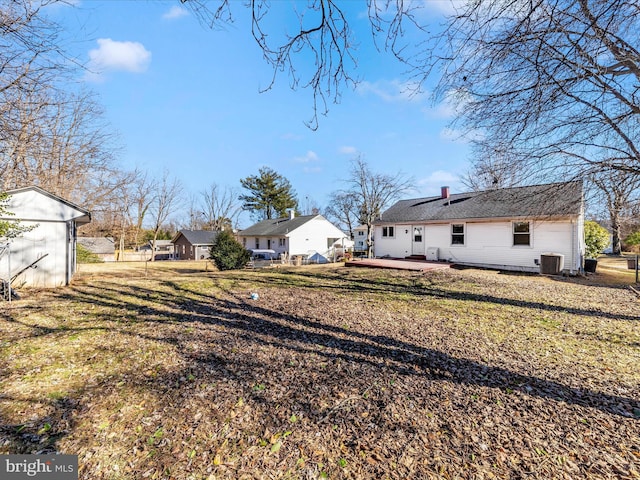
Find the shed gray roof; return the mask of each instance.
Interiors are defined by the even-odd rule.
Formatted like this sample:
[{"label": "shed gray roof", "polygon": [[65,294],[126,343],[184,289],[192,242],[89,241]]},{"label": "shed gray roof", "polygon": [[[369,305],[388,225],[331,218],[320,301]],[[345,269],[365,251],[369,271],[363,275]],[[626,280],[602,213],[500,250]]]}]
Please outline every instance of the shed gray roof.
[{"label": "shed gray roof", "polygon": [[296,229],[313,219],[318,217],[323,218],[321,215],[307,215],[305,216],[298,216],[291,219],[288,217],[264,220],[255,224],[240,232],[239,235],[244,236],[283,236]]},{"label": "shed gray roof", "polygon": [[184,236],[187,241],[192,245],[212,245],[217,237],[218,233],[217,231],[203,230],[180,230],[172,240],[173,244],[178,239],[180,235]]},{"label": "shed gray roof", "polygon": [[580,214],[582,210],[583,187],[580,181],[499,189],[450,195],[449,199],[442,199],[441,196],[401,200],[385,211],[375,223],[379,224],[426,221],[440,221],[501,218],[542,218],[576,216]]}]

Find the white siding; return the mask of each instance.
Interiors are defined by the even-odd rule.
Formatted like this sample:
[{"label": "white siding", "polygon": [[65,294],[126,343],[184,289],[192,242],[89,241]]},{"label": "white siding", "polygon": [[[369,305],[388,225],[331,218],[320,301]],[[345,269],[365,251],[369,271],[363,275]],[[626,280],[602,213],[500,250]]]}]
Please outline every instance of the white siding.
[{"label": "white siding", "polygon": [[[36,268],[30,268],[16,278],[13,286],[54,287],[68,284],[75,270],[75,220],[81,218],[87,220],[85,213],[36,189],[27,189],[10,194],[7,210],[16,214],[7,220],[20,220],[23,226],[37,225],[37,227],[10,242],[10,252],[11,276],[46,254],[44,258],[36,264]],[[9,259],[5,255],[0,261],[0,277],[7,278]]]},{"label": "white siding", "polygon": [[35,190],[27,190],[12,194],[9,200],[9,210],[15,214],[15,219],[39,221],[43,220],[52,221],[65,221],[82,216],[82,212],[66,204],[56,200]]},{"label": "white siding", "polygon": [[289,255],[307,255],[312,256],[316,254],[328,261],[332,261],[332,245],[328,245],[328,239],[332,238],[337,240],[335,245],[341,245],[343,241],[345,246],[350,245],[354,243],[346,237],[344,233],[327,220],[321,217],[316,217],[305,223],[288,234],[289,250]]},{"label": "white siding", "polygon": [[376,257],[388,256],[396,258],[402,258],[411,255],[411,225],[387,225],[394,227],[394,237],[382,237],[382,227],[374,227],[374,252]]},{"label": "white siding", "polygon": [[[581,267],[582,237],[578,220],[561,222],[541,221],[531,221],[531,244],[527,246],[513,245],[512,221],[480,222],[452,222],[465,224],[465,245],[451,245],[451,224],[425,224],[425,248],[438,247],[439,259],[455,263],[534,272],[539,271],[537,262],[542,254],[549,253],[563,254],[565,258],[564,269],[575,272]],[[410,235],[405,235],[405,226],[396,225],[396,237],[392,239],[381,239],[381,226],[376,226],[376,256],[406,257],[411,251]]]},{"label": "white siding", "polygon": [[[34,266],[38,268],[30,268],[16,278],[12,286],[18,288],[24,285],[35,287],[53,287],[62,286],[67,284],[68,257],[67,224],[63,222],[40,222],[37,228],[11,241],[10,250],[11,276],[16,274],[25,267],[46,254],[47,255]],[[0,261],[0,277],[7,278],[9,257],[5,256]],[[22,225],[29,226],[32,222],[23,222]]]}]

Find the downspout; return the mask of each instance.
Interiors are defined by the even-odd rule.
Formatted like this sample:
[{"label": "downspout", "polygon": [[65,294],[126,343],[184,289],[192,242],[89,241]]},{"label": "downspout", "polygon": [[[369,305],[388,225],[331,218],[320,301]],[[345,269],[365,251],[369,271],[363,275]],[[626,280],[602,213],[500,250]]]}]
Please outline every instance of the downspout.
[{"label": "downspout", "polygon": [[577,227],[577,223],[572,218],[571,222],[572,228],[572,243],[571,247],[572,257],[573,258],[572,263],[572,274],[575,267],[576,267],[576,274],[579,270],[577,256],[578,252],[576,250]]},{"label": "downspout", "polygon": [[72,221],[68,221],[66,231],[67,229],[67,237],[66,260],[66,270],[65,275],[66,285],[70,285],[71,277],[72,273],[71,272],[73,267],[72,264],[72,256],[71,254],[73,249],[72,238]]}]

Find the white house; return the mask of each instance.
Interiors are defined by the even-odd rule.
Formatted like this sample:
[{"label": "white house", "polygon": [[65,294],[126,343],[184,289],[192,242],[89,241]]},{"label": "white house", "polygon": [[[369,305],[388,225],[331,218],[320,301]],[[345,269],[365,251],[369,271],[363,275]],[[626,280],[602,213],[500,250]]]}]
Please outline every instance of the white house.
[{"label": "white house", "polygon": [[354,253],[359,254],[363,254],[367,252],[367,225],[361,225],[353,229],[354,243]]},{"label": "white house", "polygon": [[263,220],[238,233],[238,240],[248,249],[259,249],[274,250],[277,256],[284,254],[289,257],[296,256],[304,256],[309,262],[320,263],[326,263],[333,260],[335,254],[340,254],[342,249],[351,247],[354,243],[343,232],[321,215],[294,216],[294,211],[290,211],[290,216],[282,218]]},{"label": "white house", "polygon": [[442,260],[458,264],[510,270],[538,272],[542,255],[553,254],[564,262],[560,269],[574,273],[581,270],[585,253],[583,188],[581,181],[499,189],[450,195],[448,187],[442,187],[441,196],[403,200],[398,202],[382,214],[375,224],[375,256],[406,257],[412,256],[431,260]]},{"label": "white house", "polygon": [[69,284],[76,269],[76,234],[78,225],[87,223],[91,220],[89,212],[57,196],[36,187],[27,187],[6,192],[10,195],[6,209],[16,215],[0,217],[3,220],[19,220],[22,226],[36,227],[9,241],[9,250],[0,259],[0,278],[15,277],[12,286],[55,287]]}]

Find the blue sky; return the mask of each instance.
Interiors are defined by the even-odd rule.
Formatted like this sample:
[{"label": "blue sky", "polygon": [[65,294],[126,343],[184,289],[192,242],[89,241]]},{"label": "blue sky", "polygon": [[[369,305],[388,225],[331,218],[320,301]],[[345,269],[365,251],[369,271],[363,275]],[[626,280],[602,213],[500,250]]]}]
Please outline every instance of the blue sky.
[{"label": "blue sky", "polygon": [[[386,53],[378,53],[373,46],[363,2],[345,2],[358,47],[356,76],[362,81],[357,88],[343,90],[341,104],[331,104],[328,115],[320,117],[317,131],[309,130],[304,122],[312,116],[312,98],[310,90],[292,90],[287,75],[280,75],[271,91],[260,93],[271,81],[272,70],[253,39],[243,2],[234,2],[236,22],[223,30],[211,30],[199,22],[178,0],[167,1],[83,0],[51,12],[65,26],[69,49],[90,68],[77,80],[96,92],[113,129],[119,134],[123,150],[120,157],[123,167],[144,169],[160,174],[166,168],[182,181],[189,194],[197,195],[212,183],[240,188],[240,179],[257,173],[261,165],[275,169],[291,182],[303,207],[306,199],[324,208],[329,193],[342,187],[342,181],[348,174],[349,160],[360,153],[375,172],[394,174],[398,172],[414,177],[416,189],[412,196],[438,195],[440,185],[450,185],[453,192],[464,190],[458,179],[466,171],[469,148],[448,129],[452,110],[445,104],[433,105],[427,92],[414,96],[407,95],[405,67]],[[424,14],[437,23],[448,1],[427,1]],[[287,20],[275,9],[268,28],[274,35],[283,33]],[[305,6],[306,2],[275,2],[279,6]]]}]

